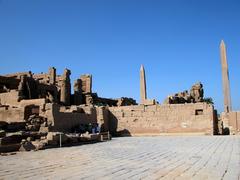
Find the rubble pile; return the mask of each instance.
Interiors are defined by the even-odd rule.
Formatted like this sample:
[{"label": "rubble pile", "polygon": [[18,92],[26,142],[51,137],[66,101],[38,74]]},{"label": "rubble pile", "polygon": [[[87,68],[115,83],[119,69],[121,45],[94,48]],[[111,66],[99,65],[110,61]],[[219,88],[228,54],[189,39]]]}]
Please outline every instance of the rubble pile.
[{"label": "rubble pile", "polygon": [[190,92],[189,92],[186,90],[182,92],[177,93],[169,96],[165,99],[164,104],[177,104],[190,103],[194,103],[203,102],[204,93],[203,86],[201,82],[198,82],[191,87]]},{"label": "rubble pile", "polygon": [[[101,141],[110,140],[111,138],[109,133],[102,134],[98,132],[89,133],[88,131],[90,126],[86,128],[89,128],[81,131],[85,133],[74,133],[52,132],[42,132],[40,127],[47,127],[47,122],[43,118],[36,115],[31,115],[25,124],[21,123],[20,124],[16,123],[12,124],[12,123],[9,124],[5,122],[0,121],[0,153],[3,153],[17,151],[23,151],[40,150],[48,148],[74,145],[83,143],[88,142],[97,142]],[[13,129],[17,131],[13,132]],[[95,131],[92,128],[91,131]]]}]

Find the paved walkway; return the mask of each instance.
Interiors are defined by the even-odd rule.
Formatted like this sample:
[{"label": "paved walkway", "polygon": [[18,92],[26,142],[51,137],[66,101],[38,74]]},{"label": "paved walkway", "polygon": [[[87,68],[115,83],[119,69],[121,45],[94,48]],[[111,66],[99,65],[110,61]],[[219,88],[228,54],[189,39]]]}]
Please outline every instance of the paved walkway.
[{"label": "paved walkway", "polygon": [[240,180],[240,136],[161,136],[159,137],[132,137],[116,138],[108,142],[72,147],[51,149],[34,152],[20,152],[15,155],[5,156],[0,156],[0,179],[180,179],[184,180],[189,179],[219,179]]}]

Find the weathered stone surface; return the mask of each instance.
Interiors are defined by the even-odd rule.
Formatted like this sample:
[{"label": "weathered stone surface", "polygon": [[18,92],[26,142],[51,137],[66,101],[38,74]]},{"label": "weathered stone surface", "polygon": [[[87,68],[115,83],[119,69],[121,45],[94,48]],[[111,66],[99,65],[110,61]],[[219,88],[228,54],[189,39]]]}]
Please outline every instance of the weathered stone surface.
[{"label": "weathered stone surface", "polygon": [[126,130],[132,135],[145,134],[153,134],[176,133],[188,133],[209,134],[213,134],[216,128],[217,133],[218,131],[218,126],[215,126],[214,123],[218,124],[218,120],[216,116],[214,116],[214,110],[212,104],[202,103],[196,103],[190,104],[173,104],[165,105],[139,106],[117,107],[113,107],[109,108],[110,113],[109,117],[110,125],[110,132],[116,132]]}]

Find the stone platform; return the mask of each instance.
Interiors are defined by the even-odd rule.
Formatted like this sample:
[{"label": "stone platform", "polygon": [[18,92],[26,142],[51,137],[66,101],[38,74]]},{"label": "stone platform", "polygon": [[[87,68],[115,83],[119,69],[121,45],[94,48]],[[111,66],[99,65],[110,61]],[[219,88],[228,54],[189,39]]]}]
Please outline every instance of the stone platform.
[{"label": "stone platform", "polygon": [[34,152],[20,152],[15,155],[4,156],[0,156],[0,179],[180,179],[184,180],[189,179],[225,179],[234,180],[240,179],[240,136],[160,136],[156,137],[133,137],[113,138],[113,140],[108,142],[72,147],[51,149]]}]

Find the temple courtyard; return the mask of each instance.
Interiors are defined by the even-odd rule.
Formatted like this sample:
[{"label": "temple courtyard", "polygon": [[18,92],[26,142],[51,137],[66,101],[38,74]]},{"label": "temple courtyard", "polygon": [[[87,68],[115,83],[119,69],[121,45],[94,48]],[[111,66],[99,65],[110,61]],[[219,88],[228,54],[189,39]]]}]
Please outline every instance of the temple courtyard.
[{"label": "temple courtyard", "polygon": [[240,179],[240,136],[158,136],[156,137],[128,137],[114,138],[110,141],[99,143],[70,147],[56,148],[33,152],[18,152],[14,155],[0,156],[0,179],[185,179],[230,179],[228,180]]}]

